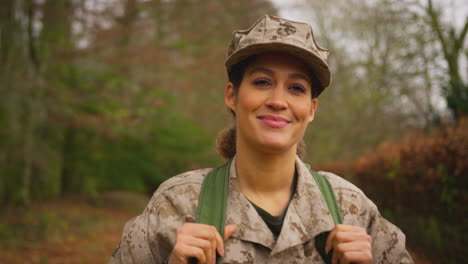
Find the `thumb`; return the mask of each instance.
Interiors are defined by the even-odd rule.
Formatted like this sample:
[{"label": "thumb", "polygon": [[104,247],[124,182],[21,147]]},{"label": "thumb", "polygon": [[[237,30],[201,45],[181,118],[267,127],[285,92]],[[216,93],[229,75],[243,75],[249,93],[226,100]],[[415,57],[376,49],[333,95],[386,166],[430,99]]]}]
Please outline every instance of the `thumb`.
[{"label": "thumb", "polygon": [[236,225],[234,225],[230,224],[232,225],[227,225],[225,226],[224,235],[224,240],[227,240],[234,232],[236,228]]}]

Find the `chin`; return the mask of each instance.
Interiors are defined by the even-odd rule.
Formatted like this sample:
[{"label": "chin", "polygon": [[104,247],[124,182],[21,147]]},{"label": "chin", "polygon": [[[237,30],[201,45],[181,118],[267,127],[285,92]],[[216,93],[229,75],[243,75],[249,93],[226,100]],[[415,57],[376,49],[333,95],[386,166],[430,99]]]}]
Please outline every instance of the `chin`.
[{"label": "chin", "polygon": [[288,152],[291,148],[295,148],[297,144],[297,142],[291,143],[291,141],[280,140],[276,139],[277,140],[269,139],[262,139],[260,143],[261,147],[260,148],[270,153],[279,153]]}]

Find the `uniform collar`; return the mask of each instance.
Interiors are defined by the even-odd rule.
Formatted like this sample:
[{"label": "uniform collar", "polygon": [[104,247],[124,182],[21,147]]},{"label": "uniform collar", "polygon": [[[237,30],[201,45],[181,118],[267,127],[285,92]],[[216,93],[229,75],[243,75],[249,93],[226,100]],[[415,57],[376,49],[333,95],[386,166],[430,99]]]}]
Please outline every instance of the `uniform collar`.
[{"label": "uniform collar", "polygon": [[226,224],[235,224],[237,227],[232,237],[242,240],[260,244],[272,250],[271,254],[275,254],[289,248],[309,241],[322,232],[333,230],[334,223],[319,189],[308,169],[300,159],[296,156],[296,168],[298,176],[296,192],[293,196],[285,217],[282,229],[280,235],[276,241],[268,227],[248,200],[240,191],[240,187],[236,172],[236,162],[234,157],[230,168],[229,193],[226,217]]}]

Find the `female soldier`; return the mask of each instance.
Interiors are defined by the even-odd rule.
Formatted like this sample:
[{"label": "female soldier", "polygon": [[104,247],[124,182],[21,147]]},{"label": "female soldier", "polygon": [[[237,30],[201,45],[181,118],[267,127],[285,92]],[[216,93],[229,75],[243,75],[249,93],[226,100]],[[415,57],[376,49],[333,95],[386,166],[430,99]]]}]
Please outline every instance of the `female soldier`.
[{"label": "female soldier", "polygon": [[213,226],[193,223],[195,216],[202,180],[212,169],[205,169],[187,172],[169,179],[158,188],[142,215],[133,219],[126,224],[120,244],[112,256],[111,263],[187,263],[194,258],[200,263],[214,263],[217,253],[223,257],[222,263],[323,263],[323,259],[316,248],[315,237],[330,230],[324,250],[332,254],[332,263],[413,263],[405,248],[405,237],[399,229],[381,217],[376,207],[356,186],[333,174],[322,172],[331,184],[338,201],[344,225],[335,225],[319,190],[309,171],[300,158],[300,142],[309,123],[313,120],[318,102],[317,97],[330,84],[331,74],[327,61],[328,51],[317,46],[311,27],[306,24],[266,15],[260,18],[250,29],[234,32],[226,63],[229,79],[225,93],[224,101],[235,117],[235,127],[221,136],[218,147],[224,157],[230,159],[225,231],[223,239]]}]

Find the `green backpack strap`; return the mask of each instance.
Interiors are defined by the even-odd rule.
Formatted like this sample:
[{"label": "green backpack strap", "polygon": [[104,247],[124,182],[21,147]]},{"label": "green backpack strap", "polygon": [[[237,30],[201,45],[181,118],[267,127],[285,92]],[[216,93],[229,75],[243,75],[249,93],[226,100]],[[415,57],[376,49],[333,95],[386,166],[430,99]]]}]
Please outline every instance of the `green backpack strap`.
[{"label": "green backpack strap", "polygon": [[321,192],[327,206],[335,224],[336,225],[338,224],[342,224],[342,218],[339,207],[338,206],[337,201],[330,183],[324,175],[320,174],[317,172],[310,169],[309,169],[317,184]]},{"label": "green backpack strap", "polygon": [[[212,170],[205,178],[202,185],[199,197],[195,222],[201,223],[215,226],[222,238],[224,235],[224,231],[229,181],[229,171],[232,159],[222,166]],[[341,214],[331,185],[325,176],[310,169],[310,164],[305,164],[311,173],[319,188],[335,224],[342,224],[342,219]],[[324,232],[316,237],[316,247],[322,257],[326,263],[331,263],[332,250],[327,255],[325,252],[325,244],[328,236],[328,232]],[[217,253],[216,263],[221,263],[221,258]],[[189,263],[196,263],[196,260],[191,259]]]},{"label": "green backpack strap", "polygon": [[[330,183],[327,178],[323,175],[311,169],[309,164],[305,164],[308,169],[312,175],[318,186],[330,213],[335,225],[342,224],[342,218],[338,204],[332,187]],[[333,253],[333,249],[327,254],[325,251],[326,241],[330,232],[325,232],[320,234],[315,237],[316,248],[323,259],[325,263],[331,263]]]},{"label": "green backpack strap", "polygon": [[[196,223],[200,223],[215,226],[221,236],[224,237],[224,231],[229,181],[229,171],[231,163],[231,160],[220,167],[214,169],[210,172],[208,174],[203,181],[199,197],[197,210],[196,213]],[[221,256],[217,255],[216,262],[221,264]],[[192,260],[191,259],[190,263],[197,263]]]},{"label": "green backpack strap", "polygon": [[[342,224],[342,217],[332,187],[330,183],[325,176],[314,171],[310,169],[310,171],[314,178],[320,190],[335,224]],[[327,239],[330,232],[325,232],[320,234],[315,237],[316,244],[316,248],[321,256],[325,263],[332,263],[333,250],[332,250],[326,254],[325,249]]]}]

